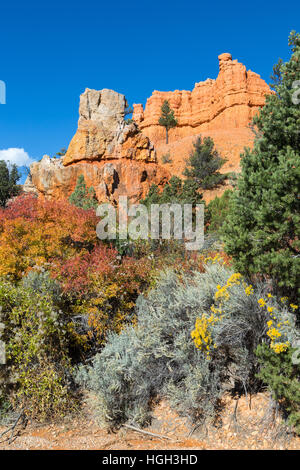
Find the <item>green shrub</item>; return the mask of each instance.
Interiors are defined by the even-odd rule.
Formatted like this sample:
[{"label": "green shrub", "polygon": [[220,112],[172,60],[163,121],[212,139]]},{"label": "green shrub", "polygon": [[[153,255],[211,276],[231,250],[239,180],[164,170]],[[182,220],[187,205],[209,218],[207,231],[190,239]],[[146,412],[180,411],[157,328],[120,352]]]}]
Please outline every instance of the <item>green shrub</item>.
[{"label": "green shrub", "polygon": [[277,354],[266,344],[258,345],[257,354],[261,367],[258,377],[269,386],[275,400],[279,404],[281,409],[288,420],[288,422],[297,433],[300,434],[300,364],[293,364],[292,357],[295,349],[289,348],[284,352]]},{"label": "green shrub", "polygon": [[22,278],[21,282],[21,286],[26,290],[30,290],[41,295],[49,295],[55,305],[60,305],[62,302],[62,291],[60,286],[55,280],[51,278],[49,273],[41,268],[38,270],[31,270],[27,275]]},{"label": "green shrub", "polygon": [[[219,408],[221,397],[225,390],[241,393],[245,390],[256,391],[259,383],[256,377],[258,363],[255,351],[258,345],[266,335],[268,314],[259,305],[258,300],[262,294],[262,288],[258,287],[255,292],[241,280],[240,276],[233,273],[214,259],[206,267],[206,272],[189,275],[185,274],[178,276],[172,271],[166,272],[147,298],[140,296],[137,302],[137,325],[128,327],[118,335],[111,334],[103,351],[95,357],[91,366],[80,368],[77,375],[77,382],[94,391],[97,397],[97,412],[100,422],[113,429],[127,422],[145,425],[151,420],[151,410],[154,402],[163,397],[168,398],[171,405],[182,415],[187,417],[193,422],[198,422],[204,419],[214,419]],[[195,325],[204,318],[209,319],[222,307],[221,321],[210,323],[210,331],[205,333],[204,338],[210,336],[212,348],[208,355],[208,349],[199,347]]]},{"label": "green shrub", "polygon": [[74,191],[69,198],[69,203],[85,210],[94,209],[99,205],[97,200],[95,191],[93,187],[88,188],[86,185],[85,180],[83,175],[80,175],[77,180],[77,183]]},{"label": "green shrub", "polygon": [[[0,367],[0,394],[10,400],[13,405],[22,407],[27,415],[41,421],[45,419],[59,417],[70,411],[75,403],[73,390],[70,360],[68,354],[68,319],[63,312],[55,307],[50,293],[41,293],[30,288],[25,289],[23,285],[16,286],[5,280],[0,280],[0,321],[4,326],[1,338],[5,344],[6,356],[6,364]],[[28,277],[23,283],[28,283]]]},{"label": "green shrub", "polygon": [[0,425],[3,424],[11,410],[11,406],[8,400],[4,395],[0,395]]},{"label": "green shrub", "polygon": [[229,203],[231,196],[234,191],[227,189],[222,195],[221,197],[217,197],[211,201],[209,203],[206,207],[206,219],[205,221],[208,226],[208,232],[218,232],[221,228],[224,222],[229,211]]},{"label": "green shrub", "polygon": [[202,194],[198,192],[198,187],[196,182],[192,180],[183,180],[176,176],[172,176],[165,186],[161,193],[157,185],[153,184],[149,189],[149,191],[145,199],[140,201],[142,205],[143,204],[149,207],[153,204],[165,204],[169,203],[186,204],[196,204],[203,203],[203,198]]},{"label": "green shrub", "polygon": [[172,163],[172,160],[170,156],[170,152],[167,153],[163,155],[162,155],[161,159],[163,164]]}]

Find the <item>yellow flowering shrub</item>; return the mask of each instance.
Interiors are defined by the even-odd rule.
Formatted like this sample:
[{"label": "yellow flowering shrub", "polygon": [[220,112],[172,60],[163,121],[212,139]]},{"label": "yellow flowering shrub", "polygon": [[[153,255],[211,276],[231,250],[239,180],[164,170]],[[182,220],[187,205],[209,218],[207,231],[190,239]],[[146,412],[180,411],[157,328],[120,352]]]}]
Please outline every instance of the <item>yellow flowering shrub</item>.
[{"label": "yellow flowering shrub", "polygon": [[254,291],[252,285],[247,285],[249,286],[245,286],[245,292],[247,296],[253,295],[254,293]]},{"label": "yellow flowering shrub", "polygon": [[226,264],[226,261],[224,261],[223,256],[220,255],[220,253],[218,253],[214,256],[209,256],[204,259],[204,262],[207,263],[215,264],[216,263],[222,264]]},{"label": "yellow flowering shrub", "polygon": [[[252,285],[247,285],[243,279],[241,273],[232,273],[229,277],[224,285],[217,285],[217,290],[214,295],[215,303],[210,308],[211,314],[203,313],[202,316],[197,318],[195,324],[195,329],[192,331],[191,336],[194,341],[195,346],[202,351],[206,353],[207,359],[210,359],[210,354],[211,348],[215,348],[216,346],[213,341],[212,336],[212,330],[213,326],[224,318],[224,313],[222,310],[222,304],[230,299],[230,289],[235,286],[242,286],[247,297],[254,293]],[[213,258],[208,258],[205,260],[211,264],[219,263],[223,265],[222,258],[218,254]]]},{"label": "yellow flowering shrub", "polygon": [[233,273],[228,279],[226,284],[223,286],[217,285],[217,291],[215,294],[215,299],[218,300],[228,300],[230,295],[228,291],[228,289],[234,285],[240,285],[242,275],[239,273]]},{"label": "yellow flowering shrub", "polygon": [[214,324],[222,319],[221,313],[220,309],[219,312],[213,305],[211,308],[212,312],[210,316],[209,316],[204,313],[201,317],[196,319],[195,328],[192,332],[191,336],[194,341],[196,347],[206,353],[208,359],[210,359],[210,352],[211,348],[215,346],[212,339],[211,328]]},{"label": "yellow flowering shrub", "polygon": [[[234,305],[236,298],[241,296],[243,290],[246,297],[252,297],[255,293],[252,284],[247,284],[240,273],[232,273],[228,278],[226,282],[216,286],[216,291],[214,294],[214,304],[210,307],[211,313],[206,312],[196,319],[195,327],[191,334],[194,343],[197,348],[206,353],[207,358],[210,359],[210,352],[212,347],[216,347],[213,340],[213,329],[215,325],[223,319],[225,315],[229,318],[235,309]],[[269,346],[277,355],[286,351],[291,344],[290,338],[292,337],[293,323],[288,307],[294,312],[299,308],[294,304],[288,304],[288,300],[285,296],[280,299],[280,303],[285,305],[282,307],[277,303],[276,298],[269,292],[265,297],[261,297],[257,299],[258,306],[265,311],[265,316],[268,328],[266,334],[270,341]],[[222,265],[222,258],[217,255],[214,257],[207,258],[206,262],[210,264],[217,264]]]},{"label": "yellow flowering shrub", "polygon": [[[266,334],[270,339],[270,348],[277,354],[287,351],[291,344],[288,337],[287,329],[291,322],[288,319],[278,318],[283,316],[283,313],[278,309],[277,311],[274,305],[269,305],[269,300],[275,298],[269,293],[267,294],[268,300],[261,298],[258,301],[259,306],[262,308],[266,307],[267,312],[270,316],[270,320],[267,323],[268,329]],[[281,297],[280,302],[287,305],[288,297]],[[291,309],[294,311],[298,308],[298,305],[290,304]],[[286,341],[282,341],[283,338]]]}]

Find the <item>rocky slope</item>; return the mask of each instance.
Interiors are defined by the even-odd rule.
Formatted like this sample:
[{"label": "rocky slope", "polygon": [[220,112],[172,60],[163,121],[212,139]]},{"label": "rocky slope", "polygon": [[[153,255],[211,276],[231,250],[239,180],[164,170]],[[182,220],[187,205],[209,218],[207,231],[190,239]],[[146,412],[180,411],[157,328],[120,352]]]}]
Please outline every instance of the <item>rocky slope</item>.
[{"label": "rocky slope", "polygon": [[125,110],[127,103],[124,95],[119,94],[114,91],[105,89],[100,91],[86,89],[80,98],[78,129],[71,142],[65,156],[56,160],[45,155],[40,162],[33,163],[30,168],[31,173],[24,185],[23,189],[27,192],[35,192],[48,198],[67,198],[73,192],[79,175],[83,173],[87,185],[94,187],[97,198],[100,202],[108,201],[116,204],[120,195],[127,195],[131,201],[135,202],[146,195],[152,182],[160,185],[164,184],[170,175],[167,170],[157,164],[156,153],[154,147],[149,138],[142,134],[135,123],[128,123],[124,120]]}]

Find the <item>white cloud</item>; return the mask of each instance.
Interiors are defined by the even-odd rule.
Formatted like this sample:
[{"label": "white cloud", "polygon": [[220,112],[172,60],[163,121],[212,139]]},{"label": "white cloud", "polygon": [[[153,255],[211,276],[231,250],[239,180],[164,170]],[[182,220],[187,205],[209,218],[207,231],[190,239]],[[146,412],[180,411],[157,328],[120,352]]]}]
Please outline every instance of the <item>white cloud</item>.
[{"label": "white cloud", "polygon": [[8,161],[12,164],[16,164],[18,166],[28,166],[34,161],[23,148],[10,148],[6,149],[0,150],[0,160],[3,160]]}]

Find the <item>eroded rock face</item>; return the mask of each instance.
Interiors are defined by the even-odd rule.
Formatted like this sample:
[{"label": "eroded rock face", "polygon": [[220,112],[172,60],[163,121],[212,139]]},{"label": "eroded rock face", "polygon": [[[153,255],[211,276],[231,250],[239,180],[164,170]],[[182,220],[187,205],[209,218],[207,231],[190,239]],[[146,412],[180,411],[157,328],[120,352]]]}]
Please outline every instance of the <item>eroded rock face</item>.
[{"label": "eroded rock face", "polygon": [[[214,140],[216,147],[227,161],[221,171],[239,171],[240,154],[245,146],[252,146],[253,136],[248,126],[254,115],[265,102],[265,95],[271,93],[270,89],[257,73],[246,70],[245,66],[233,59],[229,53],[219,55],[219,73],[217,79],[196,83],[193,91],[154,92],[147,102],[145,110],[141,104],[134,105],[133,123],[127,123],[124,119],[127,103],[124,96],[106,88],[100,91],[88,89],[81,95],[80,100],[78,128],[64,157],[60,159],[51,159],[47,155],[39,162],[33,163],[31,167],[31,176],[24,185],[24,190],[34,192],[49,198],[67,198],[74,190],[79,175],[83,173],[87,186],[93,186],[99,201],[109,201],[116,203],[119,195],[127,195],[132,202],[136,202],[147,194],[151,184],[163,185],[172,173],[182,176],[185,161],[192,149],[192,144],[198,135],[211,136]],[[169,131],[169,145],[165,145],[165,130],[157,124],[160,116],[162,103],[168,99],[178,121],[178,126]],[[170,153],[171,162],[163,165],[158,164],[166,153]],[[158,153],[158,161],[153,143]]]},{"label": "eroded rock face", "polygon": [[104,89],[100,91],[94,90],[86,89],[80,98],[78,129],[70,144],[66,154],[63,160],[63,165],[67,165],[84,160],[102,160],[122,158],[127,158],[149,162],[156,162],[156,157],[154,148],[148,137],[140,133],[136,123],[127,124],[124,119],[125,111],[127,104],[125,96],[110,90]]},{"label": "eroded rock face", "polygon": [[88,187],[93,186],[99,202],[110,202],[117,204],[119,195],[127,195],[132,202],[136,202],[147,194],[151,184],[164,185],[170,175],[167,170],[157,164],[155,149],[149,138],[141,133],[136,123],[128,123],[124,120],[125,110],[127,103],[124,96],[113,91],[104,89],[100,91],[86,89],[80,98],[78,129],[70,144],[65,156],[58,159],[52,159],[46,154],[40,162],[34,162],[30,168],[31,174],[22,188],[27,192],[35,192],[48,198],[68,198],[74,190],[79,176],[83,174]]},{"label": "eroded rock face", "polygon": [[219,74],[216,80],[208,79],[203,82],[196,83],[193,91],[182,91],[166,92],[154,91],[152,96],[148,99],[144,110],[142,104],[135,104],[133,118],[142,130],[155,144],[165,138],[165,130],[157,124],[161,113],[161,107],[164,100],[168,100],[178,122],[177,127],[169,131],[170,141],[175,141],[183,137],[199,134],[204,131],[239,128],[246,127],[260,107],[265,104],[265,95],[272,93],[269,87],[259,75],[251,71],[247,71],[245,66],[236,60],[232,60],[231,54],[225,53],[219,56]]},{"label": "eroded rock face", "polygon": [[169,176],[168,172],[155,163],[145,163],[140,161],[119,159],[110,161],[106,161],[80,162],[64,166],[62,158],[58,159],[51,159],[49,156],[45,155],[40,162],[36,162],[31,165],[31,176],[32,184],[28,178],[23,187],[24,191],[35,192],[48,198],[66,199],[71,195],[75,188],[78,178],[82,173],[88,187],[93,186],[95,190],[97,198],[100,202],[110,202],[114,204],[118,204],[118,197],[126,194],[131,202],[138,202],[141,198],[145,197],[152,183],[159,185],[165,184]]}]

